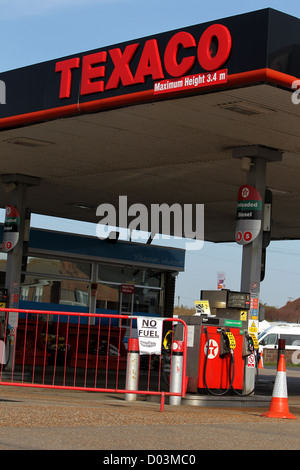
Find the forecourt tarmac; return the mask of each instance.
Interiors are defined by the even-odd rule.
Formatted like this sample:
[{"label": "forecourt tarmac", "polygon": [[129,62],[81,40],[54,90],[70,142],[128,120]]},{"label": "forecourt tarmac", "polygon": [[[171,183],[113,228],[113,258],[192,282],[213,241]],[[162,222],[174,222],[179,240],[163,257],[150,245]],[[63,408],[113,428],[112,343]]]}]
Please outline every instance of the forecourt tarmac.
[{"label": "forecourt tarmac", "polygon": [[[186,405],[175,406],[165,405],[164,412],[160,412],[160,404],[140,397],[134,402],[126,402],[123,395],[63,390],[54,390],[4,386],[0,386],[0,450],[96,450],[97,461],[107,458],[113,459],[114,455],[120,457],[123,451],[130,451],[129,455],[133,455],[136,451],[137,461],[132,460],[131,465],[137,465],[142,454],[146,460],[153,449],[157,452],[168,451],[173,455],[180,451],[188,451],[188,455],[193,455],[198,458],[197,450],[299,450],[300,438],[300,368],[288,369],[287,375],[289,411],[295,416],[296,420],[265,418],[260,415],[269,408],[267,401],[265,407],[202,407]],[[276,369],[267,367],[259,372],[256,394],[271,397],[276,373]]]}]

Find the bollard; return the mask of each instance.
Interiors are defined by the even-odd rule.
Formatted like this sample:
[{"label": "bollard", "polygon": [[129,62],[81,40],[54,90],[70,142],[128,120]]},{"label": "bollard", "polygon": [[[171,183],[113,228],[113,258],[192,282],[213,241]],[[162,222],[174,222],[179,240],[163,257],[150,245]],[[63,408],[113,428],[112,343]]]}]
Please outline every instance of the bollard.
[{"label": "bollard", "polygon": [[[128,343],[127,367],[126,372],[126,390],[138,390],[139,363],[139,343],[137,338],[129,338]],[[135,401],[137,397],[136,394],[130,393],[125,393],[125,401]]]},{"label": "bollard", "polygon": [[[172,351],[171,370],[171,374],[170,393],[182,393],[182,383],[183,361],[183,346],[184,342],[182,341],[175,340],[172,345]],[[170,395],[169,400],[169,405],[181,405],[181,396],[174,396]]]},{"label": "bollard", "polygon": [[285,339],[279,339],[278,342],[278,347],[277,362],[277,366],[278,368],[279,361],[282,354],[285,354]]},{"label": "bollard", "polygon": [[163,412],[164,410],[165,396],[165,392],[162,392],[161,395],[160,410],[160,412]]}]

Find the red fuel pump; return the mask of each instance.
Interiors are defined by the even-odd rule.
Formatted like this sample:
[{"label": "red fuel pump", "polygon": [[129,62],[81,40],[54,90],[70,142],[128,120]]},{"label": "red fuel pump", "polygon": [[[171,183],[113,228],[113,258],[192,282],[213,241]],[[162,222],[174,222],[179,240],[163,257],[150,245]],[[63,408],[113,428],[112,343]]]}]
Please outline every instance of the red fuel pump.
[{"label": "red fuel pump", "polygon": [[201,329],[199,351],[198,374],[198,379],[197,390],[201,393],[210,393],[214,395],[224,395],[231,390],[242,396],[244,377],[245,357],[251,353],[248,346],[249,340],[240,328],[229,328],[216,326],[202,325]]},{"label": "red fuel pump", "polygon": [[[255,391],[250,389],[252,386],[248,380],[248,365],[247,356],[253,355],[254,351],[258,346],[247,330],[250,305],[250,294],[245,292],[238,292],[222,289],[217,291],[201,291],[201,302],[206,302],[209,306],[209,313],[196,312],[196,314],[181,317],[187,325],[188,330],[187,351],[187,361],[186,372],[188,377],[187,392],[204,394],[223,395],[227,393],[236,394],[240,396],[249,396]],[[178,326],[174,332],[182,340],[182,332]]]}]

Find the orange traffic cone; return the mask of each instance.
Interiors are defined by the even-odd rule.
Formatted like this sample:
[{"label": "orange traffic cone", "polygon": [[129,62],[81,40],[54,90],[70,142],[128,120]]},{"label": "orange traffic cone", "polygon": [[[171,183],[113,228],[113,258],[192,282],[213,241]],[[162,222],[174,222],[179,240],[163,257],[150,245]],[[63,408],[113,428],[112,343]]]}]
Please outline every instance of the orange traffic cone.
[{"label": "orange traffic cone", "polygon": [[260,354],[260,357],[258,365],[258,369],[264,369],[263,360],[263,349]]},{"label": "orange traffic cone", "polygon": [[281,354],[280,357],[277,370],[270,407],[268,412],[262,414],[263,417],[278,418],[297,419],[289,411],[287,392],[287,388],[286,371],[284,354]]}]

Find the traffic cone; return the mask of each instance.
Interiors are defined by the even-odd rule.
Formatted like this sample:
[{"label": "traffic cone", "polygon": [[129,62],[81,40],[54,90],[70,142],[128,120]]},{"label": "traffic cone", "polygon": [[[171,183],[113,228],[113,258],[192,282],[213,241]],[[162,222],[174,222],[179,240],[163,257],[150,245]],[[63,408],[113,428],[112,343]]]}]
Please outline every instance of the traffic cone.
[{"label": "traffic cone", "polygon": [[281,354],[280,357],[277,370],[269,411],[260,415],[264,417],[274,418],[278,418],[297,419],[289,411],[287,392],[287,386],[286,371],[284,354]]},{"label": "traffic cone", "polygon": [[258,365],[258,369],[264,369],[263,360],[263,349],[260,354],[260,357]]}]

